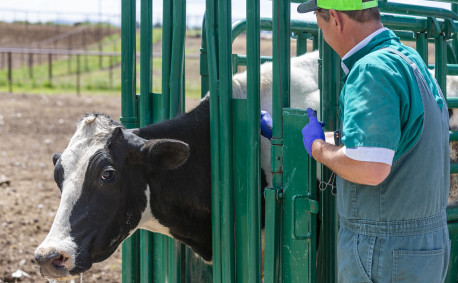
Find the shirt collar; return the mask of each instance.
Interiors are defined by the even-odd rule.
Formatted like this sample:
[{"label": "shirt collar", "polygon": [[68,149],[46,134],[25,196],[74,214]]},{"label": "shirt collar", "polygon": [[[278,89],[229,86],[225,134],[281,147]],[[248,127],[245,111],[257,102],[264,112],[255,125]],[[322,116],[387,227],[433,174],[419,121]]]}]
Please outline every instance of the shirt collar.
[{"label": "shirt collar", "polygon": [[350,57],[358,51],[362,49],[364,47],[376,36],[382,32],[388,30],[387,28],[383,27],[382,27],[371,34],[361,41],[342,57],[342,59],[341,66],[346,75],[348,74],[350,70],[344,62],[346,59]]}]

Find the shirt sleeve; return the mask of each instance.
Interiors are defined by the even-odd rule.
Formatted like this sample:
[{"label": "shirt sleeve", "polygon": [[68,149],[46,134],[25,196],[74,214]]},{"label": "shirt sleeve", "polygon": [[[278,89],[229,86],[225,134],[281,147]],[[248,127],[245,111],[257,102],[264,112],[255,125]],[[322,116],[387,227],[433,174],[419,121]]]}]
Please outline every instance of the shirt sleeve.
[{"label": "shirt sleeve", "polygon": [[347,148],[364,147],[375,147],[389,149],[396,151],[399,145],[401,134],[400,101],[400,97],[399,92],[401,88],[398,84],[401,79],[400,75],[381,65],[369,64],[361,64],[354,67],[348,76],[341,101],[343,113],[343,126],[342,130],[343,134],[342,141]]},{"label": "shirt sleeve", "polygon": [[346,156],[354,160],[360,161],[371,162],[377,162],[386,164],[391,166],[392,164],[395,153],[395,151],[390,149],[375,147],[364,147],[348,148],[344,147],[343,149]]}]

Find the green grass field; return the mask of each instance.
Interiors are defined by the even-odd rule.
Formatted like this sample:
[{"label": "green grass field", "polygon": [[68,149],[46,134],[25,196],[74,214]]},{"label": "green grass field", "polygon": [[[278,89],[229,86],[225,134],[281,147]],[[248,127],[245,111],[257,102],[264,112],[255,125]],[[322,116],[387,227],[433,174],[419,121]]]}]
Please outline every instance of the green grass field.
[{"label": "green grass field", "polygon": [[[72,56],[68,58],[54,58],[52,64],[52,77],[50,81],[49,73],[48,56],[43,54],[41,61],[34,55],[34,61],[35,63],[31,71],[28,66],[15,67],[12,72],[12,93],[50,94],[66,94],[77,93],[77,56]],[[108,95],[117,96],[121,95],[121,57],[102,57],[100,65],[99,56],[85,56],[81,55],[79,59],[80,73],[80,94],[85,95]],[[120,52],[121,48],[120,33],[105,37],[101,43],[103,52]],[[157,93],[161,93],[161,74],[162,58],[156,56],[153,60],[153,92]],[[186,95],[195,98],[200,97],[200,80],[195,80],[195,73],[191,78],[186,80]],[[0,69],[0,92],[9,92],[8,76],[8,72],[7,68]],[[162,37],[162,29],[154,29],[153,34],[153,44],[160,44]],[[140,66],[138,57],[136,66],[137,72],[137,93],[139,90]],[[199,49],[194,46],[187,47],[185,54],[194,54]],[[199,63],[196,59],[187,61],[185,63],[194,65],[191,69],[198,69]],[[140,39],[137,33],[137,42],[136,47],[138,52],[140,45]],[[98,50],[98,43],[88,49],[91,50]],[[35,64],[40,61],[42,64]]]}]

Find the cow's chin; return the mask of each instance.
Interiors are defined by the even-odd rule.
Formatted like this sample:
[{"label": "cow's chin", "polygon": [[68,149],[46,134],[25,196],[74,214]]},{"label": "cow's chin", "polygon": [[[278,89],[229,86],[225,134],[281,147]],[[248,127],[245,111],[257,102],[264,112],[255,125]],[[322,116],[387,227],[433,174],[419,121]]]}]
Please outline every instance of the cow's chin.
[{"label": "cow's chin", "polygon": [[113,247],[115,248],[110,248],[105,251],[99,252],[101,253],[93,254],[92,257],[92,261],[95,263],[101,262],[109,258],[116,250],[118,246]]},{"label": "cow's chin", "polygon": [[78,274],[72,275],[69,270],[64,267],[56,269],[55,267],[45,265],[41,265],[40,268],[40,272],[43,277],[48,280],[55,280],[62,281],[69,280],[73,278],[78,276]]}]

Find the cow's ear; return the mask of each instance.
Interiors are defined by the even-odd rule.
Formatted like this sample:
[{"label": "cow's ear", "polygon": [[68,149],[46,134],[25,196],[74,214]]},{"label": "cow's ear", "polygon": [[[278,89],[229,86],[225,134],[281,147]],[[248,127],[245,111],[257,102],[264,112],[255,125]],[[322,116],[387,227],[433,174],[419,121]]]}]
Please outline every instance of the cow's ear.
[{"label": "cow's ear", "polygon": [[55,153],[52,158],[53,160],[53,161],[54,167],[59,159],[60,159],[61,155],[60,153]]},{"label": "cow's ear", "polygon": [[143,145],[141,149],[141,153],[146,160],[153,166],[156,166],[165,169],[175,169],[179,167],[186,162],[189,156],[190,152],[189,145],[181,141],[169,139],[159,139],[157,140],[149,140]]}]

